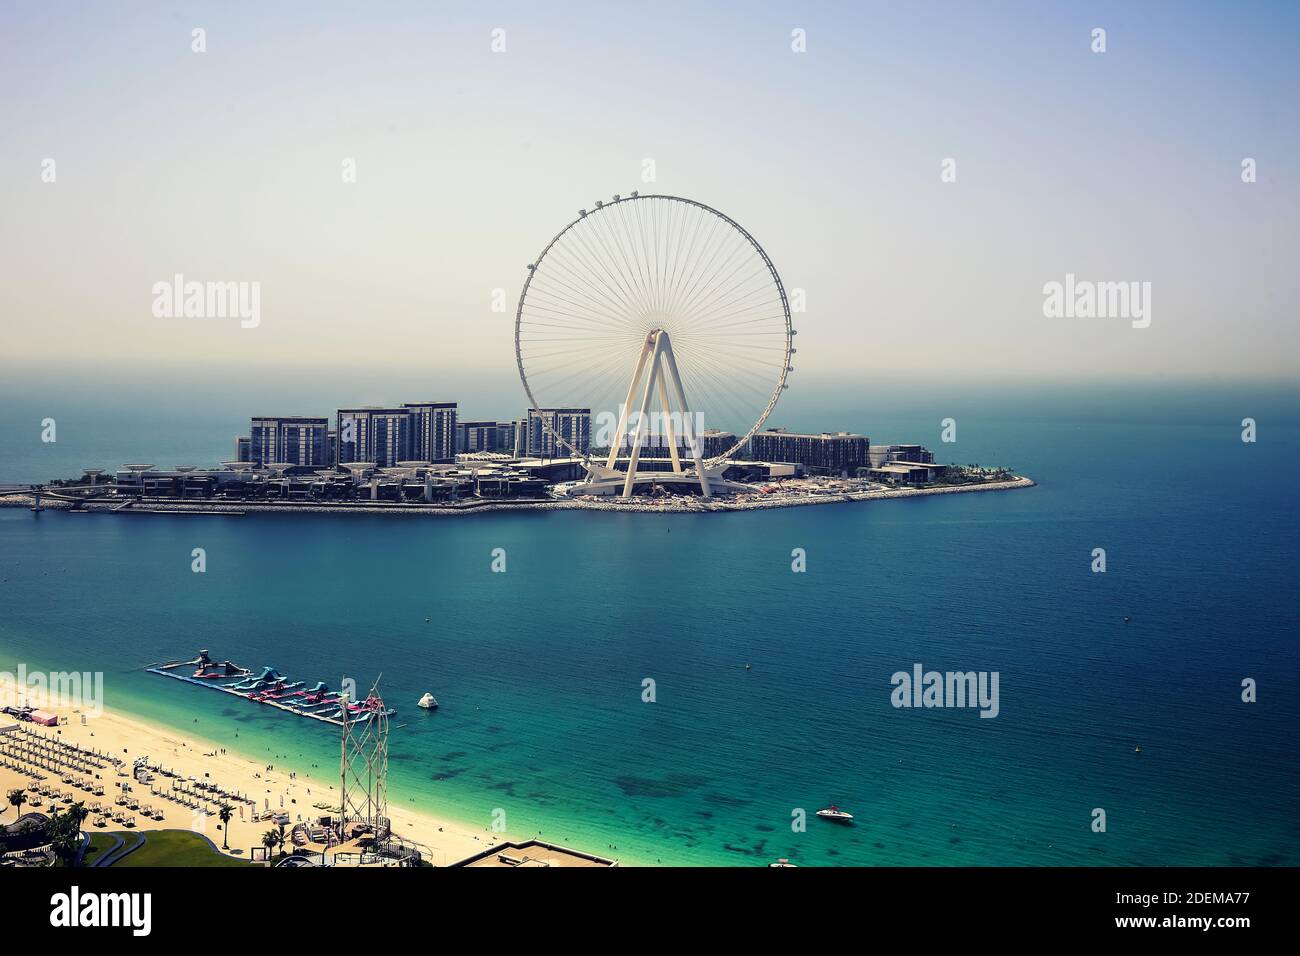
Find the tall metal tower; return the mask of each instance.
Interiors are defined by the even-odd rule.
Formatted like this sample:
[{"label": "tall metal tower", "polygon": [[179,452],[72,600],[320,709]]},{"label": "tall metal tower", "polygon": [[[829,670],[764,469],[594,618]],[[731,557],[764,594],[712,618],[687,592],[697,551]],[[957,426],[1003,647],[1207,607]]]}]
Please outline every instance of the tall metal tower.
[{"label": "tall metal tower", "polygon": [[388,712],[379,693],[377,679],[361,706],[354,711],[345,692],[340,698],[342,716],[341,753],[341,794],[338,833],[341,842],[365,833],[373,837],[377,850],[387,843],[391,833],[391,824],[387,814]]}]

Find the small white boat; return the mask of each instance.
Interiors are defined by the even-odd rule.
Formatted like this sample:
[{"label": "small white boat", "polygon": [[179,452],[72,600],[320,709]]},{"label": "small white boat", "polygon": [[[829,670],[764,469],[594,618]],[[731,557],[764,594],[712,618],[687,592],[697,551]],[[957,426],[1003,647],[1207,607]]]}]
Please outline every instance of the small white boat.
[{"label": "small white boat", "polygon": [[846,823],[851,822],[854,818],[852,814],[839,808],[835,805],[831,805],[830,807],[819,810],[815,813],[818,817],[836,822],[841,822]]},{"label": "small white boat", "polygon": [[438,709],[438,701],[431,693],[427,692],[418,700],[418,706],[424,709],[433,710]]},{"label": "small white boat", "polygon": [[793,868],[798,866],[793,863],[787,858],[781,858],[773,862],[768,864],[768,868]]}]

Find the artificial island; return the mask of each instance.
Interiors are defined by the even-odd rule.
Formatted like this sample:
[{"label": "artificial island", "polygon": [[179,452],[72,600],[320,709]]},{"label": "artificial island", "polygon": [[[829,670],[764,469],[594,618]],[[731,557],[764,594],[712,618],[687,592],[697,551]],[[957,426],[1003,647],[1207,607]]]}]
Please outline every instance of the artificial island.
[{"label": "artificial island", "polygon": [[790,300],[775,266],[753,236],[730,217],[694,199],[633,193],[595,202],[560,230],[528,266],[515,314],[515,360],[528,405],[523,417],[465,420],[456,401],[406,402],[390,406],[338,408],[332,416],[271,415],[251,417],[247,434],[235,439],[234,456],[217,467],[133,463],[108,472],[97,467],[41,485],[0,488],[0,503],[138,513],[300,511],[462,514],[506,509],[581,508],[652,511],[727,511],[1030,486],[1034,482],[1007,469],[936,463],[932,452],[919,444],[873,442],[865,435],[836,430],[799,433],[766,425],[788,384],[795,352]]}]

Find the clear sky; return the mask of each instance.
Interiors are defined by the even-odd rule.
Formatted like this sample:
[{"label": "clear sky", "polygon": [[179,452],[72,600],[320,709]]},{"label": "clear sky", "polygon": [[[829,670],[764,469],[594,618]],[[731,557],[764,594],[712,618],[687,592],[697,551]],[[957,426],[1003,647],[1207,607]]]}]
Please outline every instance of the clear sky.
[{"label": "clear sky", "polygon": [[[909,374],[1003,378],[1295,378],[1300,347],[1296,254],[1300,237],[1300,3],[854,3],[782,4],[564,3],[5,3],[0,6],[0,299],[4,368],[221,369],[414,369],[514,380],[513,312],[527,264],[579,208],[632,188],[695,197],[729,213],[761,241],[790,289],[804,289],[795,375],[824,381]],[[154,317],[151,286],[179,272],[189,279],[261,282],[261,325]],[[1087,280],[1151,282],[1151,327],[1135,330],[1126,319],[1045,318],[1042,287],[1070,273]],[[1241,182],[1242,158],[1257,160],[1257,183]],[[943,159],[956,159],[957,182],[940,182]],[[1106,53],[1091,52],[1093,27],[1106,29]],[[192,28],[206,29],[206,53],[192,53]],[[793,29],[806,30],[806,53],[791,51]],[[506,52],[492,53],[492,29],[504,28]],[[343,159],[356,160],[356,183],[342,182]],[[493,290],[504,289],[508,312],[492,311]],[[44,159],[55,159],[56,182],[42,182]],[[656,182],[642,181],[644,159],[655,161]]]}]

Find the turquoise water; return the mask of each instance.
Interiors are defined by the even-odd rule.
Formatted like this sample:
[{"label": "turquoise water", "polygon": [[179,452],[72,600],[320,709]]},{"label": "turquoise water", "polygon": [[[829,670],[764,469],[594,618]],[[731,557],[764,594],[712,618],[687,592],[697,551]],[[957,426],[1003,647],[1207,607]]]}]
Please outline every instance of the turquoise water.
[{"label": "turquoise water", "polygon": [[[1290,485],[1300,458],[1294,396],[1159,395],[986,399],[951,413],[951,396],[910,408],[863,407],[846,423],[887,439],[928,441],[944,459],[1011,463],[1041,483],[1030,490],[735,514],[669,517],[562,512],[425,520],[361,516],[131,517],[0,509],[0,664],[106,671],[108,703],[330,777],[338,756],[332,729],[137,671],[140,665],[206,648],[252,666],[272,664],[302,680],[376,677],[399,712],[391,743],[392,797],[486,826],[501,807],[513,833],[542,835],[635,862],[757,865],[785,855],[802,864],[1295,864],[1300,862],[1300,654],[1294,640],[1295,544],[1300,527]],[[889,676],[918,662],[938,670],[999,671],[1000,716],[981,720],[974,710],[894,710]],[[27,478],[43,466],[12,429],[0,433],[0,480]],[[804,834],[790,830],[792,809],[814,810],[834,800],[858,815],[852,829],[811,820]],[[931,435],[943,414],[957,414],[961,451],[944,452]],[[1243,445],[1238,421],[1259,414],[1261,441]],[[792,427],[825,414],[812,402],[791,408]],[[1242,677],[1258,681],[1259,703],[1240,702]],[[1108,573],[1089,572],[1094,547],[1107,548]],[[413,704],[428,689],[444,706],[430,715]],[[207,573],[190,572],[192,548],[207,549]],[[808,572],[790,573],[794,547],[807,549]],[[508,572],[490,572],[491,550],[506,548]],[[1107,810],[1107,833],[1090,831],[1093,807]],[[656,681],[657,702],[640,699],[645,677]]]}]

